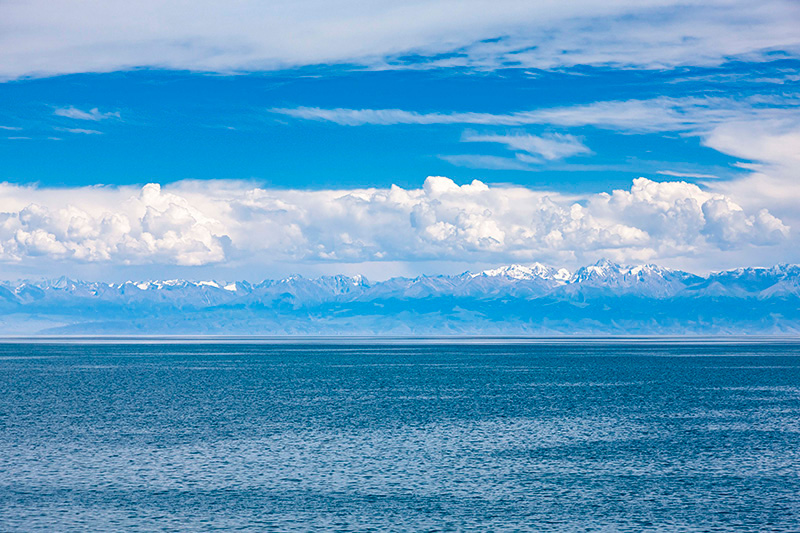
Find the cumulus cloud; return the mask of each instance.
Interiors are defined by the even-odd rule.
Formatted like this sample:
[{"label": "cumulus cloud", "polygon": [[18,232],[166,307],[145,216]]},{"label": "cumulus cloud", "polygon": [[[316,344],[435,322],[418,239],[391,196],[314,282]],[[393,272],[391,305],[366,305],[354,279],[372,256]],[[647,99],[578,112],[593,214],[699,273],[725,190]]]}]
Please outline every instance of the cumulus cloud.
[{"label": "cumulus cloud", "polygon": [[796,57],[800,43],[796,30],[799,9],[793,0],[767,0],[756,3],[739,0],[677,0],[537,2],[518,0],[431,0],[400,3],[382,0],[366,3],[355,0],[272,2],[241,0],[222,3],[210,0],[182,3],[148,0],[129,2],[120,0],[0,2],[0,77],[12,78],[82,72],[104,72],[141,67],[220,72],[266,70],[314,64],[357,64],[376,68],[458,66],[486,69],[504,67],[556,68],[581,64],[588,65],[661,68],[679,65],[716,65],[734,58],[761,61],[777,50]]},{"label": "cumulus cloud", "polygon": [[617,190],[610,193],[603,193],[589,200],[589,208],[598,218],[618,221],[645,231],[663,249],[679,249],[683,247],[691,247],[701,240],[724,249],[738,247],[744,242],[755,244],[779,244],[789,236],[789,228],[763,208],[756,213],[746,213],[743,208],[727,196],[705,192],[695,185],[682,182],[670,182],[660,183],[638,177],[629,191]]},{"label": "cumulus cloud", "polygon": [[158,184],[150,184],[135,193],[127,188],[113,191],[93,188],[63,189],[46,189],[26,188],[4,185],[0,195],[0,256],[7,261],[24,261],[40,256],[89,262],[114,262],[122,264],[159,262],[183,265],[198,265],[224,260],[225,238],[220,224],[202,213],[181,196],[162,192]]},{"label": "cumulus cloud", "polygon": [[181,182],[165,187],[152,183],[141,188],[117,188],[46,189],[3,185],[0,189],[0,259],[25,263],[41,256],[87,262],[196,265],[233,261],[337,262],[458,260],[496,262],[545,259],[556,263],[606,255],[621,260],[654,260],[780,245],[791,238],[791,228],[765,209],[746,210],[729,197],[682,182],[658,183],[639,177],[630,189],[577,197],[519,187],[491,187],[479,181],[459,186],[446,177],[428,177],[420,189],[293,190],[265,189],[234,181]]}]

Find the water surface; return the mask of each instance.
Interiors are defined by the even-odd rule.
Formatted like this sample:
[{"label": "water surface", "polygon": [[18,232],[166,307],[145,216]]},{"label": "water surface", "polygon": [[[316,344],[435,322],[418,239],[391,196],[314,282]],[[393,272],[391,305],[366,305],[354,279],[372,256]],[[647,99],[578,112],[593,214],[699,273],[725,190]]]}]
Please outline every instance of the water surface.
[{"label": "water surface", "polygon": [[621,342],[613,340],[571,343],[543,342],[380,343],[360,342],[268,343],[32,343],[0,345],[0,531],[164,530],[365,530],[708,531],[800,531],[800,344],[790,342],[702,343]]}]

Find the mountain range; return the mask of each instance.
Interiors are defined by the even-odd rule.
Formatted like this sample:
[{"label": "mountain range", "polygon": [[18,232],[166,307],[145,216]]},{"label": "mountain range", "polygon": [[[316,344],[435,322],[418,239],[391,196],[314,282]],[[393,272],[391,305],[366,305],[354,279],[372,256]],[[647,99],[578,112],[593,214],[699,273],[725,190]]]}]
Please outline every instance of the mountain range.
[{"label": "mountain range", "polygon": [[572,272],[539,264],[505,266],[476,273],[398,278],[372,283],[362,276],[291,277],[257,283],[177,280],[110,283],[79,281],[62,277],[55,280],[0,282],[0,336],[63,335],[465,335],[699,335],[754,334],[795,335],[800,333],[800,265],[740,268],[702,276],[653,265],[626,266],[603,260]]}]

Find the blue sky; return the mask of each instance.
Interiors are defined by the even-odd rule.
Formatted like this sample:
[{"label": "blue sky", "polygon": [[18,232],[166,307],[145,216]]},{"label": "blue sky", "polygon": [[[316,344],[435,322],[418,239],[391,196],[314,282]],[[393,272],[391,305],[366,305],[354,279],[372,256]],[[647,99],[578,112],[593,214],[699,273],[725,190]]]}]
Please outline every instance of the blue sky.
[{"label": "blue sky", "polygon": [[[377,277],[533,260],[570,266],[604,256],[624,262],[654,262],[696,270],[800,260],[796,228],[800,150],[800,11],[793,2],[771,1],[757,7],[734,0],[702,3],[642,2],[580,2],[567,6],[510,1],[461,3],[457,13],[450,2],[361,5],[355,2],[198,3],[195,7],[84,2],[0,6],[5,31],[0,54],[0,173],[2,181],[0,243],[7,278],[23,273],[93,275],[268,277],[288,273],[366,272]],[[457,189],[432,187],[429,176],[447,177]],[[294,238],[250,239],[263,230]],[[393,185],[410,195],[398,201]]]},{"label": "blue sky", "polygon": [[[637,176],[665,179],[663,171],[731,178],[741,174],[736,158],[702,146],[699,138],[675,132],[644,132],[544,124],[513,126],[443,124],[343,127],[336,124],[297,120],[269,111],[275,108],[305,107],[366,109],[398,109],[427,113],[479,112],[497,114],[633,99],[721,97],[739,99],[755,95],[781,96],[787,85],[756,81],[800,72],[800,61],[780,60],[754,66],[740,63],[713,68],[680,68],[656,72],[579,67],[557,72],[506,69],[480,73],[466,70],[362,71],[325,67],[230,76],[151,70],[103,74],[78,74],[0,84],[3,125],[22,129],[4,131],[8,141],[0,144],[3,179],[18,183],[34,182],[60,186],[170,182],[185,179],[251,179],[279,187],[304,187],[418,186],[427,175],[446,175],[461,182],[479,179],[492,183],[513,183],[578,191],[592,191],[624,186]],[[465,134],[574,135],[588,149],[573,156],[526,164],[515,160],[507,148],[498,143],[463,142]],[[112,115],[98,121],[56,115],[56,110],[73,108]]]}]

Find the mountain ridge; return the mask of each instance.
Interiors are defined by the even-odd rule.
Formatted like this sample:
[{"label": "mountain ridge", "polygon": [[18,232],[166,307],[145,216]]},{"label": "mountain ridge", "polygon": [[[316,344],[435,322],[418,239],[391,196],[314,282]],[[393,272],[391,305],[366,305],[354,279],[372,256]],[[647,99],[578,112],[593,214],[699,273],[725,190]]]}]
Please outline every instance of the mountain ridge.
[{"label": "mountain ridge", "polygon": [[540,264],[508,265],[475,273],[392,278],[372,283],[364,276],[335,275],[313,278],[296,275],[262,282],[206,280],[155,280],[115,283],[75,280],[63,276],[53,280],[0,282],[0,335],[153,333],[204,334],[410,334],[800,334],[800,265],[781,264],[770,267],[746,267],[716,272],[704,276],[651,264],[630,266],[603,260],[571,271]]}]

